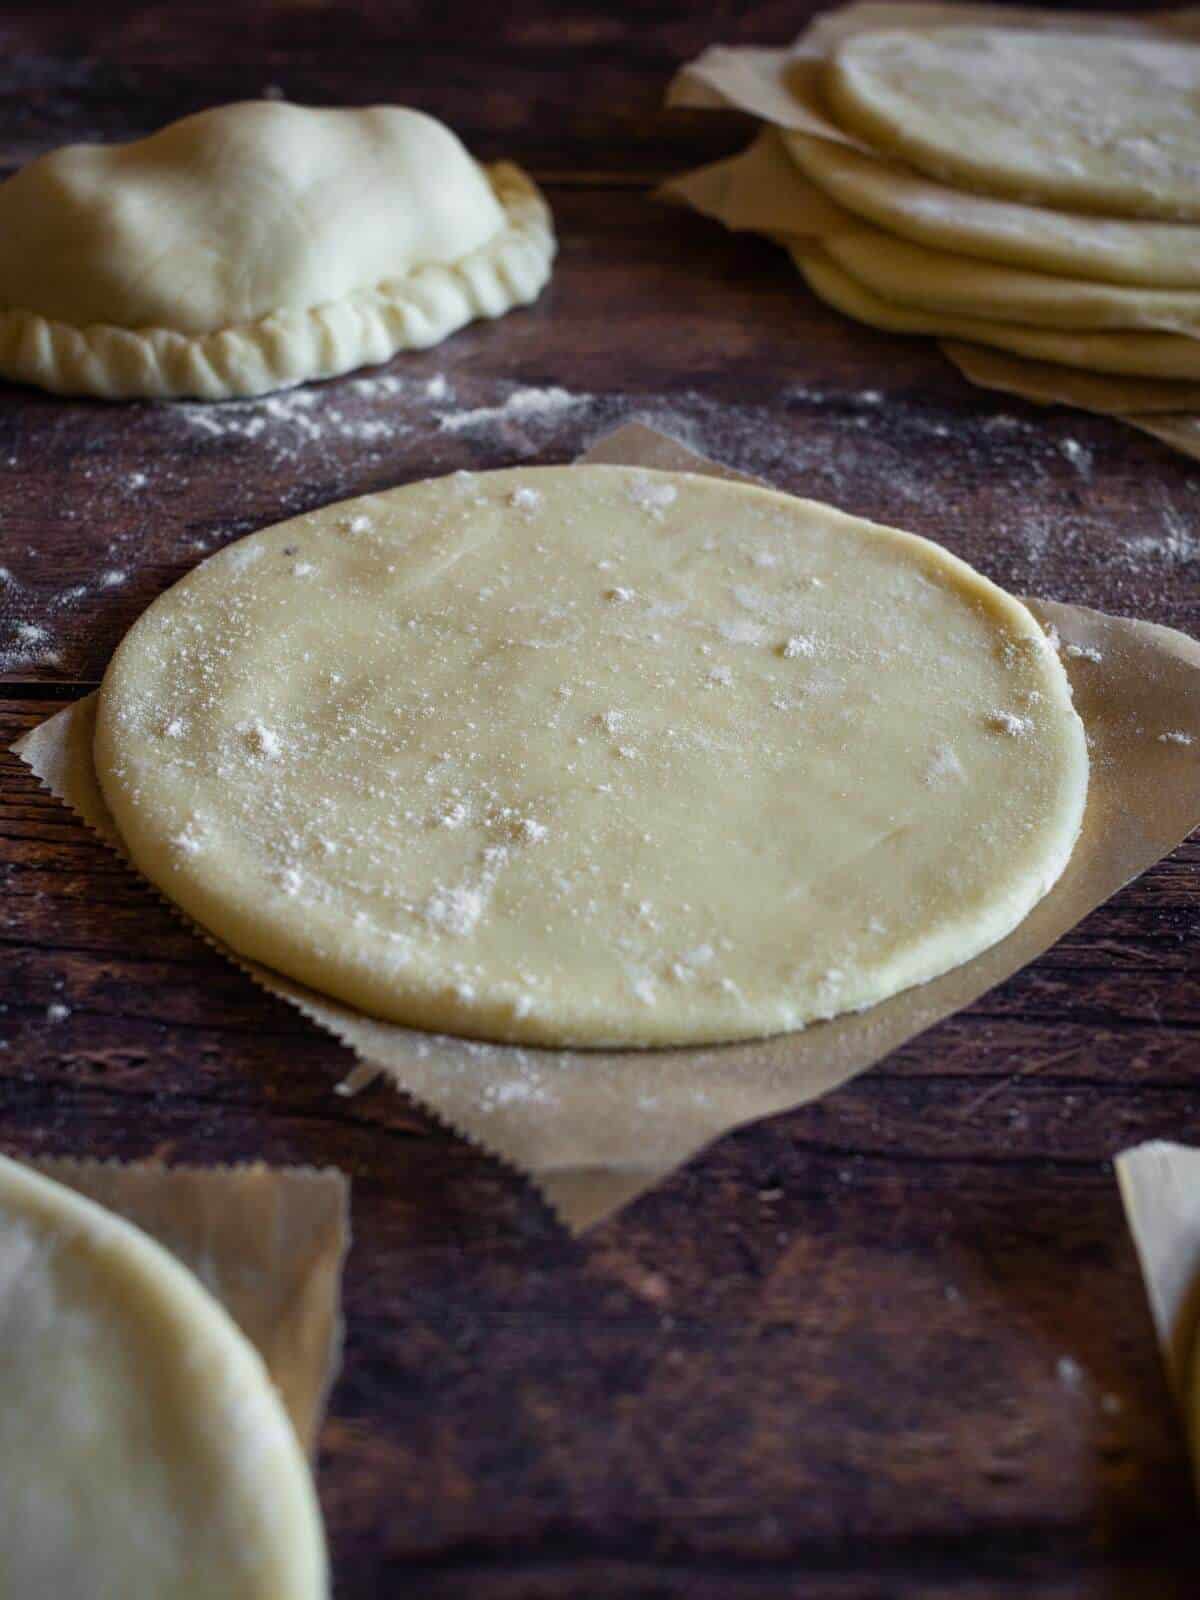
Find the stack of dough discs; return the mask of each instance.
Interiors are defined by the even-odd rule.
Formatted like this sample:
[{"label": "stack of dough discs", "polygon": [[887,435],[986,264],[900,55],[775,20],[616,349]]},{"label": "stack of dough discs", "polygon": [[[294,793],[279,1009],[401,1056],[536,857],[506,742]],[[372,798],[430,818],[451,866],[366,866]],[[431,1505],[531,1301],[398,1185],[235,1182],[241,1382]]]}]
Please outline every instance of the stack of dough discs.
[{"label": "stack of dough discs", "polygon": [[244,539],[207,561],[150,607],[119,648],[100,690],[95,770],[132,860],[184,910],[240,953],[379,1018],[470,1036],[557,1045],[662,1045],[756,1037],[866,1006],[962,963],[1006,936],[1063,872],[1080,826],[1088,783],[1085,741],[1063,669],[1032,614],[938,545],[803,500],[703,476],[584,466],[457,475],[330,507]]},{"label": "stack of dough discs", "polygon": [[977,376],[994,370],[1005,387],[1026,376],[1033,391],[1046,387],[1046,365],[1061,374],[1057,395],[1087,394],[1089,375],[1102,375],[1119,401],[1124,380],[1131,380],[1124,410],[1166,410],[1178,404],[1178,384],[1200,380],[1200,46],[1154,32],[1092,36],[1001,27],[947,26],[858,33],[840,43],[823,70],[823,112],[844,130],[848,143],[788,132],[784,143],[801,171],[845,216],[814,248],[796,248],[797,261],[816,293],[848,314],[878,327],[943,336],[1000,356],[972,361]]},{"label": "stack of dough discs", "polygon": [[310,1473],[290,1423],[258,1355],[222,1308],[189,1272],[140,1230],[72,1191],[0,1156],[0,1594],[15,1600],[119,1600],[323,1600],[329,1591],[324,1539]]}]

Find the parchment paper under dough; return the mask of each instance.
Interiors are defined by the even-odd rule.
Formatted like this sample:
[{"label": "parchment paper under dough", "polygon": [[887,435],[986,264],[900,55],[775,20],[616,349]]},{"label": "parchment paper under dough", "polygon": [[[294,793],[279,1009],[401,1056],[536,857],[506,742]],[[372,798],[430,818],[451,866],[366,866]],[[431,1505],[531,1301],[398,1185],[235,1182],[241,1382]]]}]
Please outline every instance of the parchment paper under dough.
[{"label": "parchment paper under dough", "polygon": [[[823,63],[837,43],[858,33],[905,26],[936,27],[970,23],[1061,30],[1063,13],[1029,8],[963,4],[877,4],[868,0],[820,14],[788,49],[711,47],[679,71],[668,90],[667,105],[700,109],[733,109],[760,118],[770,130],[795,131],[873,156],[877,153],[836,126],[822,108],[818,86]],[[828,197],[814,200],[812,184],[782,188],[777,210],[782,222],[772,221],[783,173],[778,152],[761,139],[741,156],[671,180],[662,190],[664,197],[689,205],[731,227],[751,229],[788,243],[794,238],[818,238],[829,223]],[[1089,33],[1200,37],[1200,7],[1172,12],[1106,15],[1072,12],[1071,28]],[[1129,412],[1118,417],[1194,459],[1200,459],[1200,421],[1192,412],[1167,419]],[[1067,394],[1056,400],[1041,380],[1028,394],[1008,383],[1005,389],[1041,404],[1079,405]]]},{"label": "parchment paper under dough", "polygon": [[[1077,707],[1088,732],[1093,773],[1082,834],[1064,876],[1014,933],[973,962],[865,1012],[764,1041],[703,1049],[570,1052],[495,1046],[422,1034],[367,1019],[262,969],[239,963],[254,980],[350,1046],[369,1069],[353,1075],[356,1088],[380,1071],[451,1127],[531,1177],[573,1232],[592,1226],[659,1182],[708,1143],[739,1126],[804,1104],[833,1089],[1026,965],[1124,884],[1173,849],[1200,821],[1200,645],[1169,629],[1050,602],[1028,601],[1037,616],[1060,634]],[[122,849],[100,795],[90,757],[94,697],[88,697],[30,732],[15,748],[42,781],[114,849]],[[633,424],[597,443],[583,459],[740,477],[654,431]]]}]

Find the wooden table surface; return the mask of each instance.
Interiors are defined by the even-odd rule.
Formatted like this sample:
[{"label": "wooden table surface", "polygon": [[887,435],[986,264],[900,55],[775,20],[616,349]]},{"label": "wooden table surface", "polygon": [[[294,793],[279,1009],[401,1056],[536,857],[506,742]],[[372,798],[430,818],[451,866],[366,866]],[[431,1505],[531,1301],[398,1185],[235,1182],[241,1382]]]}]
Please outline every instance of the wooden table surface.
[{"label": "wooden table surface", "polygon": [[[322,1440],[320,1486],[343,1600],[403,1593],[482,1600],[655,1597],[839,1600],[1091,1600],[1200,1594],[1188,1474],[1109,1160],[1148,1136],[1200,1140],[1200,852],[1186,845],[1096,913],[1033,966],[822,1102],[725,1139],[615,1220],[572,1242],[521,1178],[442,1130],[386,1086],[337,1098],[349,1055],[212,954],[7,755],[0,772],[1,1144],[7,1152],[336,1164],[352,1176],[355,1241],[345,1274],[346,1358]],[[815,304],[779,251],[655,202],[656,180],[745,143],[741,119],[659,109],[670,71],[709,42],[781,44],[803,25],[805,4],[516,4],[111,4],[6,6],[0,16],[0,160],[11,166],[65,140],[140,136],[179,114],[275,86],[300,102],[416,104],[450,122],[481,157],[519,159],[546,185],[562,243],[555,281],[538,305],[386,367],[391,384],[349,378],[262,402],[215,408],[69,402],[0,387],[0,527],[3,743],[95,684],[124,629],[163,588],[227,540],[321,502],[455,468],[565,461],[617,422],[639,417],[774,483],[937,538],[1008,587],[1200,630],[1200,468],[1107,420],[1025,407],[969,388],[927,343],[872,334]],[[544,414],[488,420],[516,386],[567,390]]]}]

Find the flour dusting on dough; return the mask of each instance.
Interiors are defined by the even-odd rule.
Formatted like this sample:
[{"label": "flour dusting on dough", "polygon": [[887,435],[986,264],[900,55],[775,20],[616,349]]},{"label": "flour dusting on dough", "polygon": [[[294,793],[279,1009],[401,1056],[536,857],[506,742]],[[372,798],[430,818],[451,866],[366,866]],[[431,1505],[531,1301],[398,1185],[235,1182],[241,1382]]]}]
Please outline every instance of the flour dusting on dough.
[{"label": "flour dusting on dough", "polygon": [[[1060,664],[1031,618],[935,550],[785,497],[690,477],[584,467],[465,473],[309,513],[215,555],[147,612],[123,645],[101,695],[95,759],[115,819],[147,870],[186,910],[229,903],[243,953],[368,1012],[416,1027],[544,1044],[659,1044],[747,1037],[859,1008],[898,981],[964,958],[963,905],[989,941],[1003,935],[1065,860],[1083,755]],[[913,917],[913,878],[926,885]]]}]

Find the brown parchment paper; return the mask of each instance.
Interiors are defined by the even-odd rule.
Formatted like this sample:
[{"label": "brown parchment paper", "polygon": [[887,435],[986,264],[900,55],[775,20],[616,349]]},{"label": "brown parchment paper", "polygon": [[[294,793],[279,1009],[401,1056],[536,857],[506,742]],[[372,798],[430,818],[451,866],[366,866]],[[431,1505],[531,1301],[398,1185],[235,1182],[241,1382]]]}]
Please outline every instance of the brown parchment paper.
[{"label": "brown parchment paper", "polygon": [[[1057,629],[1092,753],[1091,787],[1081,837],[1064,877],[1012,935],[967,965],[866,1011],[768,1040],[718,1047],[644,1051],[561,1051],[486,1044],[430,1035],[374,1020],[241,959],[201,929],[202,935],[261,984],[349,1045],[368,1068],[357,1081],[380,1070],[449,1125],[529,1175],[573,1231],[583,1231],[658,1182],[705,1145],[738,1126],[808,1102],[840,1084],[1027,964],[1118,888],[1160,858],[1200,823],[1200,645],[1169,629],[1051,602],[1030,602],[1044,624]],[[122,846],[96,781],[91,752],[94,695],[57,713],[14,746],[21,758],[115,850]],[[602,440],[581,459],[742,477],[695,454],[664,434],[632,424]]]},{"label": "brown parchment paper", "polygon": [[1200,1493],[1200,1439],[1197,1432],[1197,1395],[1200,1373],[1200,1150],[1164,1141],[1150,1141],[1121,1152],[1114,1164],[1126,1215],[1140,1263],[1155,1328],[1171,1388],[1182,1411],[1192,1456],[1193,1473]]},{"label": "brown parchment paper", "polygon": [[1181,1404],[1187,1399],[1200,1322],[1200,1150],[1165,1141],[1150,1141],[1121,1152],[1114,1163],[1124,1207],[1141,1266],[1152,1316],[1172,1388]]},{"label": "brown parchment paper", "polygon": [[[858,34],[900,27],[931,29],[968,23],[1056,32],[1068,25],[1073,33],[1178,38],[1200,38],[1200,8],[1141,14],[1099,14],[971,4],[891,4],[865,0],[819,15],[788,49],[710,47],[679,71],[667,90],[668,106],[736,110],[760,118],[765,128],[743,154],[667,181],[659,190],[661,198],[688,206],[734,230],[759,231],[783,244],[821,240],[857,222],[800,172],[779,140],[777,130],[800,132],[864,152],[887,165],[895,161],[837,125],[825,108],[819,82],[830,54],[843,41]],[[952,341],[941,345],[969,381],[1045,405],[1064,405],[1112,416],[1200,460],[1200,414],[1189,396],[1181,413],[1146,415],[1129,404],[1092,403],[1074,371],[1034,362],[1037,372],[1023,375],[1020,362],[1006,362],[1003,382],[988,379],[999,364],[963,361]],[[1139,380],[1110,379],[1102,387],[1112,393],[1128,381],[1132,400]]]},{"label": "brown parchment paper", "polygon": [[349,1184],[342,1174],[333,1169],[274,1168],[261,1164],[206,1168],[44,1157],[23,1162],[33,1170],[72,1189],[144,1230],[192,1272],[225,1308],[261,1355],[305,1451],[314,1454],[328,1395],[339,1364],[341,1341],[340,1280],[349,1237]]}]

